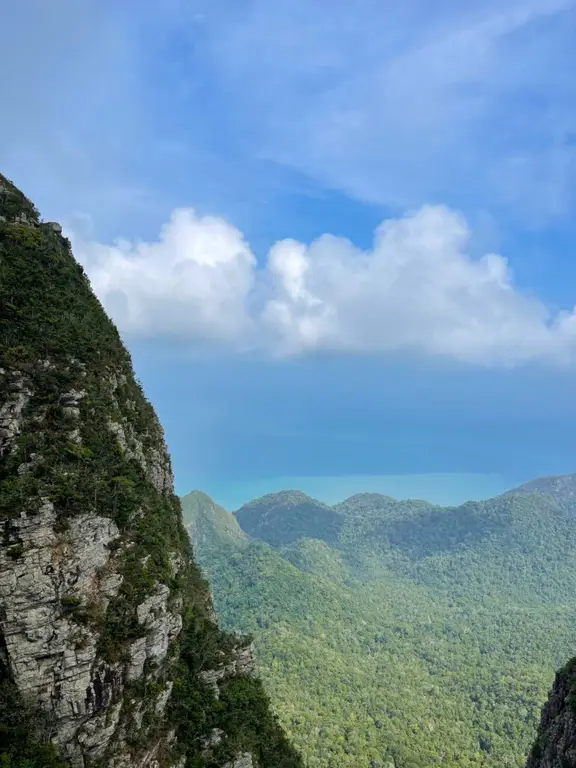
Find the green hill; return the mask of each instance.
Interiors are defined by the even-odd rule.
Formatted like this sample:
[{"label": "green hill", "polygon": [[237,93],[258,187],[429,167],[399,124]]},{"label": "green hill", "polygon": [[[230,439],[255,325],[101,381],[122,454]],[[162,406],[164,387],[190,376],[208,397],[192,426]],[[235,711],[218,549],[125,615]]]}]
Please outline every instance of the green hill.
[{"label": "green hill", "polygon": [[484,502],[473,502],[454,508],[440,508],[423,501],[399,501],[376,494],[359,494],[331,508],[296,491],[270,495],[242,507],[236,518],[252,538],[234,549],[221,547],[222,534],[193,541],[198,559],[210,579],[217,609],[225,627],[254,634],[263,680],[285,729],[304,755],[309,767],[425,768],[436,765],[458,768],[508,766],[523,768],[554,672],[573,652],[576,609],[576,537],[568,511],[550,495],[518,491]]},{"label": "green hill", "polygon": [[538,478],[527,483],[509,492],[511,494],[519,494],[542,493],[550,496],[564,509],[571,512],[576,512],[576,474],[566,474],[568,475],[549,476]]},{"label": "green hill", "polygon": [[563,590],[576,588],[576,531],[565,494],[552,495],[529,491],[529,485],[487,501],[469,502],[460,506],[443,508],[418,500],[399,501],[377,494],[359,494],[331,508],[294,491],[272,494],[245,505],[235,515],[247,533],[277,548],[285,547],[302,538],[317,538],[338,550],[357,577],[366,578],[377,577],[383,567],[423,584],[449,591],[467,592],[475,599],[490,601],[501,597],[503,580],[509,598],[539,602],[555,600]]},{"label": "green hill", "polygon": [[194,491],[181,498],[182,513],[184,524],[188,528],[191,538],[200,549],[205,545],[213,547],[217,544],[222,547],[233,547],[240,550],[248,544],[249,538],[241,528],[234,515],[213,502],[211,498],[200,491]]},{"label": "green hill", "polygon": [[236,512],[236,517],[243,529],[250,535],[276,546],[286,545],[302,537],[319,538],[331,542],[336,540],[343,522],[343,516],[328,506],[297,491],[285,491],[264,496],[245,505]]}]

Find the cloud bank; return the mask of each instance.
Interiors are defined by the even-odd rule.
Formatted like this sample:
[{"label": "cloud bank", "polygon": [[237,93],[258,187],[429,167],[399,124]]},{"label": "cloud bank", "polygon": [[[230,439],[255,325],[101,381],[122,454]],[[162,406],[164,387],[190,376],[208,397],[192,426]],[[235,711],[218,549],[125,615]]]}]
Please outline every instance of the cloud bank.
[{"label": "cloud bank", "polygon": [[542,301],[519,290],[505,257],[489,253],[477,259],[469,254],[470,231],[465,220],[447,206],[426,206],[401,218],[385,220],[375,231],[371,250],[362,251],[346,238],[325,234],[309,244],[288,239],[276,242],[260,265],[241,232],[222,218],[197,215],[193,209],[176,209],[155,242],[116,241],[112,246],[71,236],[75,251],[103,304],[125,334],[151,336],[175,335],[192,343],[205,342],[223,344],[240,351],[258,350],[282,357],[321,351],[365,353],[405,352],[446,357],[475,364],[509,366],[537,360],[568,364],[576,358],[576,311],[551,311]]}]

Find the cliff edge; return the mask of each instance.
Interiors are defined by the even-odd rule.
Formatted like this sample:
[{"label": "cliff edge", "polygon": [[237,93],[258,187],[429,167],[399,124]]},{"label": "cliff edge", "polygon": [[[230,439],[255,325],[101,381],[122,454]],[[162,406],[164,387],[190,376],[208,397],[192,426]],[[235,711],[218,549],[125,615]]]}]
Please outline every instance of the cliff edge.
[{"label": "cliff edge", "polygon": [[271,713],[259,680],[255,678],[252,648],[247,640],[219,631],[208,589],[192,558],[161,427],[133,374],[130,358],[114,326],[98,302],[58,223],[43,223],[33,205],[10,181],[0,175],[0,642],[0,763],[18,768],[35,766],[187,768],[207,766],[292,768],[303,765]]},{"label": "cliff edge", "polygon": [[538,734],[527,763],[527,768],[576,768],[576,657],[557,673],[549,698],[543,709]]}]

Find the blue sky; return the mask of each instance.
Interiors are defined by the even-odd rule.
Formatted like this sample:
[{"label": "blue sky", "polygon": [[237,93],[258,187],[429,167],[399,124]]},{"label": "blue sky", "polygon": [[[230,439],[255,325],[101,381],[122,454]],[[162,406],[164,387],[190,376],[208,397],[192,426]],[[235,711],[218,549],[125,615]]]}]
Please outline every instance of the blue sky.
[{"label": "blue sky", "polygon": [[1,83],[0,160],[2,170],[32,196],[46,218],[62,220],[96,291],[126,338],[140,375],[165,424],[180,490],[200,485],[216,493],[230,484],[277,477],[492,472],[513,481],[543,472],[573,471],[576,418],[573,399],[576,346],[575,286],[576,198],[576,2],[569,0],[488,0],[480,2],[409,0],[404,3],[285,0],[147,0],[22,0],[17,4],[3,2],[5,56],[14,66]]}]

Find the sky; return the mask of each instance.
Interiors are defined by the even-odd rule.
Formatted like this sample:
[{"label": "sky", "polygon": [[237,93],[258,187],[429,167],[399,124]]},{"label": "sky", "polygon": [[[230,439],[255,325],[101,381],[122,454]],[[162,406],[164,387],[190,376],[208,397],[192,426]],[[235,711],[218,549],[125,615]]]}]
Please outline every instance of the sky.
[{"label": "sky", "polygon": [[137,372],[164,423],[180,493],[199,486],[231,505],[253,489],[273,489],[289,479],[326,497],[392,476],[399,492],[428,493],[440,499],[485,495],[538,474],[575,471],[576,293],[576,80],[576,0],[486,0],[482,2],[341,0],[52,0],[2,0],[3,50],[11,75],[0,80],[0,168],[35,201],[45,219],[61,221],[97,293],[132,352]]}]

